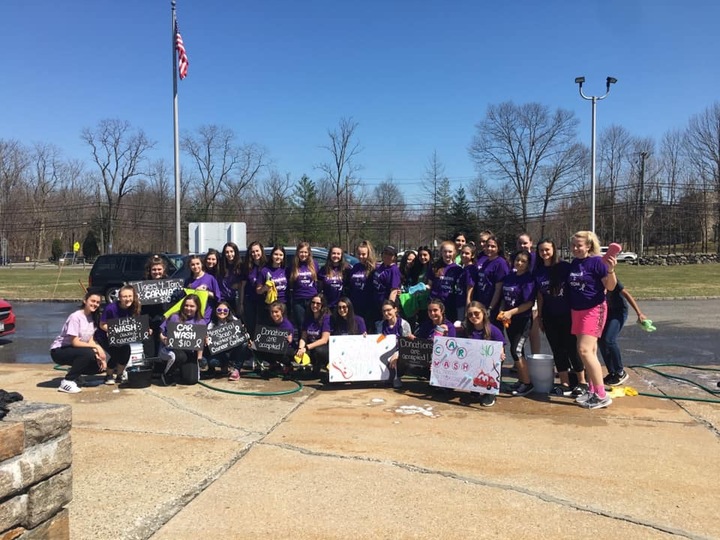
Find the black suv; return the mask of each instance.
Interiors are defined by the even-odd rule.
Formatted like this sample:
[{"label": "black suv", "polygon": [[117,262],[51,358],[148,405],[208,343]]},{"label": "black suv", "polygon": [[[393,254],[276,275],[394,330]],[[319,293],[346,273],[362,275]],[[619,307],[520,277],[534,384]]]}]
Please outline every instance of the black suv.
[{"label": "black suv", "polygon": [[[119,253],[102,255],[97,258],[89,274],[89,288],[101,293],[108,303],[116,300],[118,291],[124,284],[134,281],[140,281],[145,279],[145,266],[152,253]],[[172,276],[178,271],[176,258],[167,254],[160,254],[166,261],[168,268],[168,276]]]}]

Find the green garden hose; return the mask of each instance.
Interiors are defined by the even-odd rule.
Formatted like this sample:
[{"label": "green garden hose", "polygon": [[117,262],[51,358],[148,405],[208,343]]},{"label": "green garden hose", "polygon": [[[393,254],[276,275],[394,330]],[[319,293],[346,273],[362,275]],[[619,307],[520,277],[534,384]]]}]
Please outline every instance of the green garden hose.
[{"label": "green garden hose", "polygon": [[[715,390],[702,385],[686,378],[669,374],[657,369],[659,367],[677,367],[701,371],[720,372],[720,369],[716,368],[701,367],[675,363],[657,363],[653,364],[628,366],[628,368],[636,370],[643,369],[650,371],[662,377],[683,382],[700,389],[709,394],[716,396],[720,396],[720,388]],[[701,398],[677,396],[668,394],[658,394],[643,392],[639,392],[638,395],[663,399],[682,400],[709,403],[720,403],[720,399]]]}]

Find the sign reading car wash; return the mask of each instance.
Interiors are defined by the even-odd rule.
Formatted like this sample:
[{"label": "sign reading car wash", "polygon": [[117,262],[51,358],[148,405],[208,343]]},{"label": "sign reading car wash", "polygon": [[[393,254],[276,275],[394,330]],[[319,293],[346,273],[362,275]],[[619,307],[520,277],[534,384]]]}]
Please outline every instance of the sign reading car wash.
[{"label": "sign reading car wash", "polygon": [[388,365],[390,358],[397,353],[397,337],[393,335],[353,335],[351,336],[330,336],[329,346],[328,381],[335,382],[373,381],[389,380],[390,376]]},{"label": "sign reading car wash", "polygon": [[448,337],[435,337],[433,343],[430,384],[434,386],[449,388],[462,391],[486,394],[495,394],[499,393],[503,345],[501,342]]}]

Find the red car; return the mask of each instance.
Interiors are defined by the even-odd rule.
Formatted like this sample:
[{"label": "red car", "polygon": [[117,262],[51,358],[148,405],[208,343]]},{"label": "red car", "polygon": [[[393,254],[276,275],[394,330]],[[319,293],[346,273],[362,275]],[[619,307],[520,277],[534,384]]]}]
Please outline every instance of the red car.
[{"label": "red car", "polygon": [[0,299],[0,337],[2,337],[15,333],[15,316],[9,303]]}]

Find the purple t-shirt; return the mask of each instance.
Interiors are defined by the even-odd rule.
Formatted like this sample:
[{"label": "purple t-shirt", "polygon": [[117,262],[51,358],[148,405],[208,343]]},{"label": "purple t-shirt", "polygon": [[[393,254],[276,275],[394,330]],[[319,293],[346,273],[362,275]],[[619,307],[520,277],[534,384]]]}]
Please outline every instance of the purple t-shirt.
[{"label": "purple t-shirt", "polygon": [[270,278],[275,284],[277,291],[277,300],[283,303],[287,303],[287,288],[288,286],[287,271],[285,267],[281,267],[275,268],[266,266],[262,270],[262,282],[263,284]]},{"label": "purple t-shirt", "polygon": [[471,265],[466,268],[467,287],[473,287],[472,299],[480,302],[489,309],[495,290],[496,283],[503,281],[505,277],[509,272],[509,267],[504,258],[498,256],[494,260],[485,259],[478,265]]},{"label": "purple t-shirt", "polygon": [[344,283],[344,275],[341,268],[334,268],[328,271],[327,267],[323,267],[318,274],[318,287],[324,295],[327,301],[328,306],[332,308],[336,305],[339,299],[343,295]]},{"label": "purple t-shirt", "polygon": [[608,275],[608,268],[600,256],[590,256],[583,259],[576,258],[571,262],[567,281],[570,306],[572,310],[582,310],[589,309],[601,304],[605,301],[605,288],[601,280]]},{"label": "purple t-shirt", "polygon": [[194,279],[191,277],[186,280],[185,288],[195,289],[199,289],[204,285],[206,290],[214,295],[214,297],[209,297],[206,306],[204,317],[204,322],[207,324],[211,319],[213,309],[221,297],[222,293],[215,277],[205,272],[201,277]]},{"label": "purple t-shirt", "polygon": [[[536,296],[536,288],[533,276],[529,270],[520,275],[516,273],[511,273],[504,277],[502,290],[504,306],[503,310],[507,310],[518,307],[524,303],[535,300]],[[517,318],[529,318],[532,314],[532,310],[528,310],[513,316]]]},{"label": "purple t-shirt", "polygon": [[[540,266],[535,269],[533,273],[535,280],[537,290],[542,296],[542,316],[562,316],[570,313],[570,308],[568,300],[566,281],[569,273],[570,263],[566,261],[560,261],[554,267]],[[556,273],[556,279],[559,283],[558,290],[553,294],[550,285],[551,270]]]},{"label": "purple t-shirt", "polygon": [[388,299],[392,290],[400,288],[401,282],[401,275],[398,266],[394,264],[387,266],[380,262],[376,268],[372,278],[374,295],[376,305],[380,306],[384,300]]},{"label": "purple t-shirt", "polygon": [[[424,339],[432,339],[435,334],[435,329],[436,325],[429,319],[426,319],[419,327],[415,335],[416,337]],[[448,337],[456,337],[456,331],[455,327],[453,323],[446,319],[441,323],[445,325],[449,328],[446,335]]]},{"label": "purple t-shirt", "polygon": [[372,271],[366,276],[367,268],[361,263],[357,263],[349,270],[347,279],[348,291],[348,295],[357,313],[365,313],[372,305],[372,294],[370,290],[371,285],[369,284],[372,277]]},{"label": "purple t-shirt", "polygon": [[236,286],[240,283],[241,279],[239,274],[232,273],[222,277],[215,276],[221,293],[221,299],[227,301],[234,302],[236,294]]},{"label": "purple t-shirt", "polygon": [[271,321],[271,325],[279,329],[288,331],[292,337],[294,331],[294,327],[290,320],[286,317],[284,317],[279,324],[275,324],[275,323]]},{"label": "purple t-shirt", "polygon": [[[399,317],[397,317],[395,325],[390,325],[388,321],[384,319],[376,323],[378,332],[384,335],[394,335],[400,337],[402,337],[408,334],[409,324]],[[406,326],[406,331],[403,330],[403,322]]]},{"label": "purple t-shirt", "polygon": [[86,315],[81,308],[69,315],[64,324],[59,335],[54,340],[50,348],[51,350],[56,348],[72,346],[73,337],[77,337],[82,341],[87,343],[93,338],[96,328],[91,316]]},{"label": "purple t-shirt", "polygon": [[[330,330],[332,335],[349,335],[349,331],[347,321],[341,318],[330,318]],[[354,316],[357,328],[357,335],[361,335],[366,333],[366,326],[363,318],[357,315]]]},{"label": "purple t-shirt", "polygon": [[497,341],[505,343],[505,339],[503,333],[497,326],[490,324],[490,337],[486,337],[484,330],[478,330],[474,329],[467,337],[470,339],[484,340],[493,341]]},{"label": "purple t-shirt", "polygon": [[[289,285],[292,289],[293,293],[293,298],[300,300],[305,299],[310,299],[319,293],[316,282],[313,280],[311,271],[307,263],[300,263],[298,270],[297,277],[294,282]],[[317,263],[313,261],[317,275],[318,270]]]},{"label": "purple t-shirt", "polygon": [[448,311],[456,306],[456,293],[461,281],[464,281],[463,277],[464,269],[453,262],[437,271],[431,267],[427,270],[427,280],[431,283],[430,298],[436,298],[442,300]]},{"label": "purple t-shirt", "polygon": [[252,266],[250,270],[243,276],[245,281],[244,296],[244,301],[253,304],[263,303],[263,295],[258,295],[256,291],[259,284],[264,284],[263,268],[256,266]]},{"label": "purple t-shirt", "polygon": [[324,315],[319,322],[312,316],[305,319],[303,323],[302,331],[305,332],[306,338],[305,340],[307,344],[312,343],[320,339],[324,332],[331,332],[330,325],[330,315]]}]

